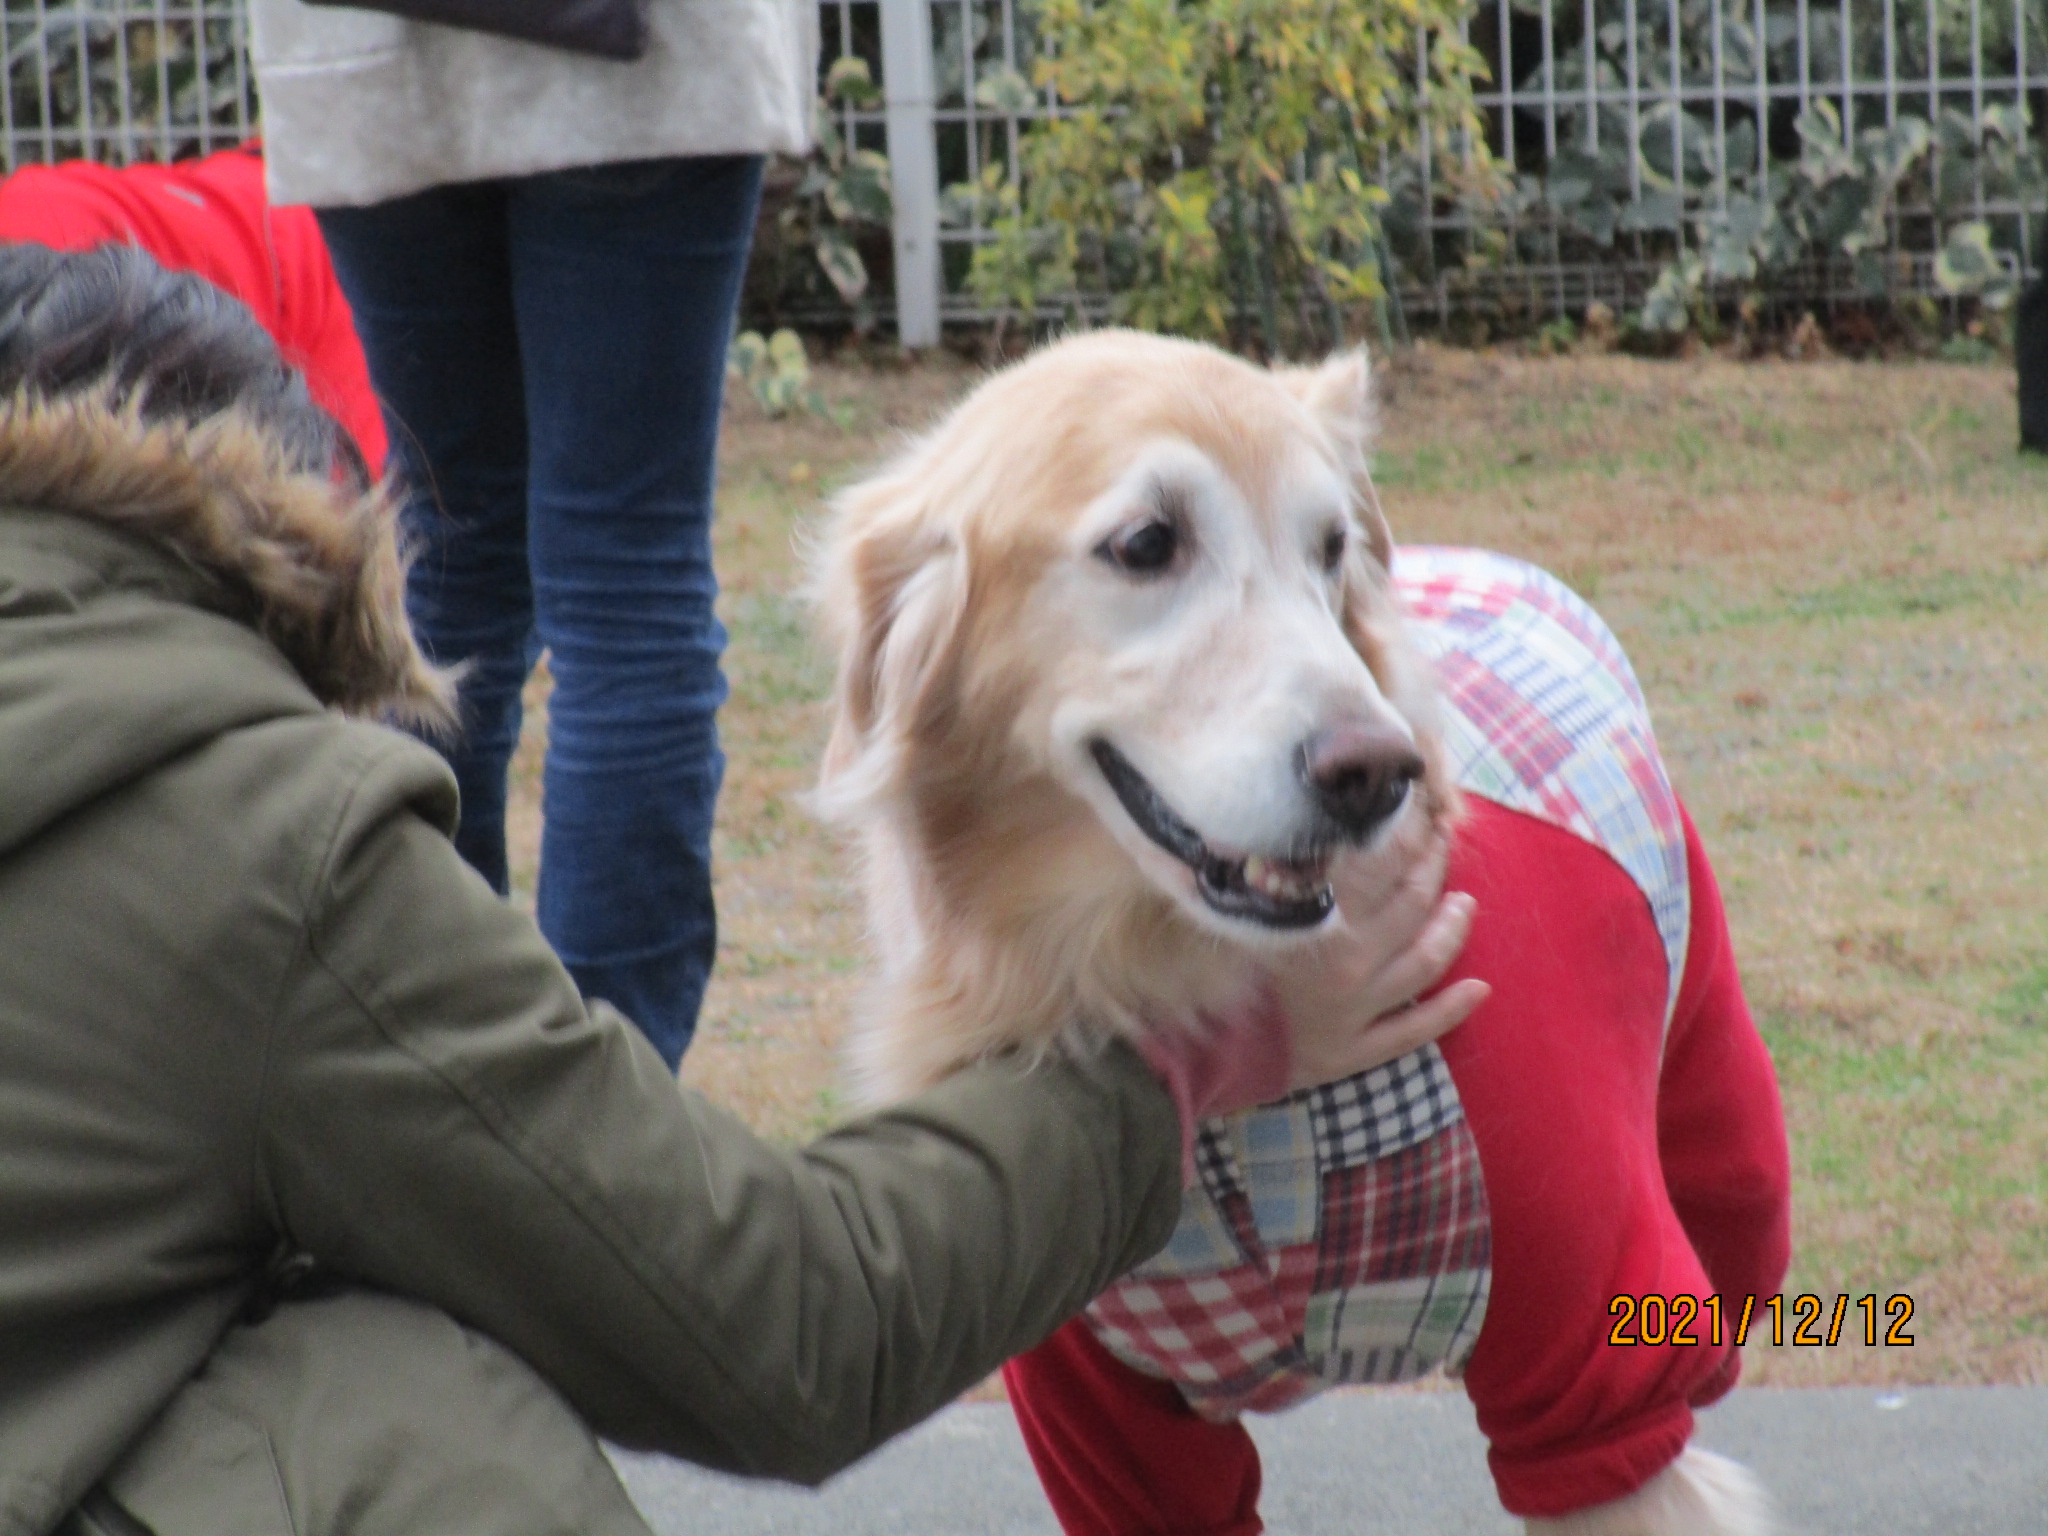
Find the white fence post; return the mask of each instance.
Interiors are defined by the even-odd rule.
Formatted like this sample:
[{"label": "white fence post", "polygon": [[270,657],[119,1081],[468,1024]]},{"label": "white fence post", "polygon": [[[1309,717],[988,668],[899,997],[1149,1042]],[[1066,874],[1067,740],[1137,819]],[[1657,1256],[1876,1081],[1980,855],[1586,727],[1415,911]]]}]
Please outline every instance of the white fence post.
[{"label": "white fence post", "polygon": [[939,257],[937,161],[933,119],[934,97],[930,0],[880,0],[886,130],[893,196],[894,275],[899,341],[906,348],[931,347],[940,341],[941,270]]}]

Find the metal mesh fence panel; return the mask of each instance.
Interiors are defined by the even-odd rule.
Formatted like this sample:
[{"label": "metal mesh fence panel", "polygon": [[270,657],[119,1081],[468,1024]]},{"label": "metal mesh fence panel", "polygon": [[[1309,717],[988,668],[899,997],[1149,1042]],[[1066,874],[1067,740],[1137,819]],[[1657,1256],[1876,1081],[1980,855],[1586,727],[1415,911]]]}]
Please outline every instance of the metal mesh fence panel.
[{"label": "metal mesh fence panel", "polygon": [[255,90],[246,49],[246,16],[239,0],[4,0],[5,103],[0,118],[7,167],[85,157],[118,164],[176,159],[231,145],[249,136],[256,119]]},{"label": "metal mesh fence panel", "polygon": [[[1676,195],[1684,213],[1727,210],[1732,192],[1762,185],[1801,148],[1800,122],[1817,108],[1850,146],[1872,129],[1892,129],[1910,117],[1928,125],[1938,147],[1980,143],[2001,114],[2031,115],[2037,145],[2048,113],[2048,4],[2041,0],[1479,0],[1466,31],[1493,65],[1493,82],[1477,93],[1491,152],[1507,170],[1555,177],[1562,157],[1577,166],[1605,151],[1626,169],[1628,198],[1638,207]],[[1932,154],[1926,179],[1889,211],[1889,246],[1896,291],[1938,292],[1932,259],[1944,229],[1966,219],[1985,221],[2027,272],[2040,266],[2035,221],[2048,207],[2041,188],[2014,183],[1988,156]],[[1838,262],[1835,270],[1787,273],[1799,297],[1851,297],[1862,291]],[[1439,237],[1469,232],[1475,214],[1430,205],[1431,228]],[[1658,223],[1683,250],[1690,219]],[[1540,203],[1528,223],[1544,230],[1558,223]],[[1569,259],[1540,276],[1568,287]]]},{"label": "metal mesh fence panel", "polygon": [[[1696,240],[1694,225],[1746,191],[1759,195],[1800,150],[1800,121],[1819,103],[1835,117],[1843,142],[1916,116],[1940,142],[1980,144],[1998,113],[2030,116],[2037,145],[2048,117],[2048,0],[1477,0],[1464,32],[1488,60],[1493,79],[1476,93],[1488,149],[1512,191],[1491,205],[1453,194],[1428,144],[1407,164],[1383,166],[1383,181],[1404,188],[1388,217],[1409,219],[1395,294],[1407,310],[1444,317],[1466,305],[1556,314],[1639,302],[1662,267]],[[942,253],[940,310],[948,320],[988,319],[962,283],[974,248],[985,239],[973,200],[942,195],[995,161],[1015,173],[1019,135],[1057,107],[1041,93],[1019,93],[1038,49],[1030,0],[880,0],[885,28],[915,10],[928,28],[934,69],[928,121],[939,163],[932,232]],[[2025,273],[2041,266],[2039,220],[2048,207],[2042,188],[1999,179],[1988,156],[1966,155],[1944,185],[1939,155],[1929,185],[1889,209],[1884,292],[1939,294],[1935,258],[1945,229],[1964,219],[1983,220]],[[1622,230],[1594,238],[1557,203],[1558,184],[1603,153],[1618,186]],[[1773,297],[1796,302],[1869,297],[1869,275],[1840,260],[1812,260],[1770,274]],[[1466,261],[1487,233],[1508,236],[1509,262]]]}]

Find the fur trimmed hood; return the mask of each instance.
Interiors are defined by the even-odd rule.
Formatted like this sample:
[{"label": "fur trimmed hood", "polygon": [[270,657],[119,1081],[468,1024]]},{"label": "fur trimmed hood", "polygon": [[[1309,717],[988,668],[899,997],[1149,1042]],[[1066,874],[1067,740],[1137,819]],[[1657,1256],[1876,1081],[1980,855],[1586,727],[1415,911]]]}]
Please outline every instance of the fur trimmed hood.
[{"label": "fur trimmed hood", "polygon": [[152,543],[194,573],[199,604],[248,625],[279,651],[321,703],[352,713],[445,728],[453,719],[453,675],[426,661],[404,612],[404,563],[398,550],[394,501],[383,487],[355,498],[323,476],[291,467],[255,424],[231,411],[198,424],[145,422],[136,412],[90,394],[55,398],[19,394],[0,407],[0,508],[63,513]]}]

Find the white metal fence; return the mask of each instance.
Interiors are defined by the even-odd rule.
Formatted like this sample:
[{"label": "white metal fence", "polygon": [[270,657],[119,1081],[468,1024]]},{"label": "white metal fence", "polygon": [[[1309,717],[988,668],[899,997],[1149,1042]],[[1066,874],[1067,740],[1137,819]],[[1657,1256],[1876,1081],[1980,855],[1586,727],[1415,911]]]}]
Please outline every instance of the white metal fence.
[{"label": "white metal fence", "polygon": [[[1823,102],[1851,137],[1918,117],[1936,131],[1981,138],[1996,115],[2031,107],[2037,143],[2048,111],[2048,0],[1477,0],[1467,33],[1493,65],[1494,82],[1478,94],[1493,157],[1520,180],[1518,193],[1492,209],[1461,205],[1443,195],[1427,156],[1399,169],[1412,224],[1397,287],[1408,307],[1440,313],[1517,290],[1525,307],[1562,311],[1636,296],[1670,251],[1696,238],[1697,221],[1768,181],[1774,163],[1797,151],[1800,116]],[[984,318],[963,284],[974,247],[984,238],[973,201],[943,195],[994,160],[1015,172],[1018,137],[1052,105],[1020,85],[1035,58],[1032,0],[821,0],[825,60],[861,55],[884,90],[879,107],[839,110],[850,141],[890,153],[894,188],[895,318],[907,343],[935,341],[942,321]],[[240,140],[256,121],[242,0],[4,0],[5,108],[0,120],[7,166],[81,156],[120,161],[176,158]],[[2025,267],[2036,266],[2041,189],[1999,184],[1980,156],[1925,206],[1900,206],[1890,215],[1893,268],[1926,292],[1943,222],[1966,217],[1988,221]],[[1455,260],[1463,243],[1488,222],[1511,229],[1517,260],[1474,273]],[[1612,181],[1612,242],[1589,238],[1587,218],[1560,191]],[[1805,279],[1823,291],[1842,276],[1820,269]]]},{"label": "white metal fence", "polygon": [[[1478,0],[1465,32],[1492,64],[1493,82],[1476,94],[1492,156],[1520,185],[1501,205],[1482,209],[1446,197],[1427,153],[1388,173],[1408,183],[1412,256],[1395,280],[1406,307],[1437,313],[1514,294],[1528,310],[1574,312],[1593,300],[1636,300],[1672,251],[1684,249],[1699,218],[1727,210],[1731,193],[1761,189],[1787,155],[1797,155],[1799,119],[1821,101],[1838,117],[1845,139],[1913,117],[1980,142],[1997,113],[2031,114],[2037,144],[2048,116],[2048,0]],[[1028,0],[876,0],[890,146],[896,157],[897,310],[906,340],[935,340],[940,320],[983,318],[958,281],[983,234],[966,199],[960,222],[947,222],[944,187],[975,178],[990,157],[1015,165],[1017,135],[1053,107],[1042,99],[1021,110],[1011,76],[1029,73],[1035,43]],[[2031,221],[2048,209],[2043,189],[1988,184],[1982,156],[1967,165],[1967,185],[1893,209],[1889,221],[1892,291],[1937,292],[1934,266],[1943,226],[1967,218],[1989,222],[2026,272],[2041,262]],[[1603,174],[1619,178],[1616,241],[1592,238],[1559,193],[1564,184]],[[1519,259],[1474,271],[1456,265],[1457,250],[1486,224],[1511,226]],[[1834,263],[1780,276],[1820,297],[1852,294],[1855,282]],[[827,0],[839,9],[862,10],[861,0]]]},{"label": "white metal fence", "polygon": [[[2031,120],[2036,145],[2048,110],[2048,0],[1480,0],[1467,31],[1495,63],[1495,81],[1477,97],[1488,118],[1490,149],[1509,169],[1545,172],[1548,192],[1612,147],[1634,208],[1649,209],[1661,198],[1680,212],[1725,215],[1732,195],[1759,190],[1800,148],[1799,124],[1817,106],[1839,124],[1844,143],[1918,119],[1934,143],[1925,184],[1890,211],[1889,254],[1906,290],[1937,291],[1932,267],[1944,229],[1966,220],[1988,223],[2024,273],[2039,265],[2033,221],[2048,205],[2048,189],[2001,180],[1980,148],[1998,127]],[[1842,286],[1841,270],[1805,274],[1808,285],[1827,293]],[[1591,275],[1562,263],[1547,276],[1563,296],[1567,280]],[[1668,226],[1681,247],[1692,221],[1681,215]],[[1556,199],[1547,195],[1541,213],[1554,215]]]},{"label": "white metal fence", "polygon": [[0,119],[7,168],[81,157],[112,161],[169,160],[230,145],[248,136],[255,116],[253,83],[247,59],[245,14],[241,0],[4,0],[0,47],[4,47],[6,87]]}]

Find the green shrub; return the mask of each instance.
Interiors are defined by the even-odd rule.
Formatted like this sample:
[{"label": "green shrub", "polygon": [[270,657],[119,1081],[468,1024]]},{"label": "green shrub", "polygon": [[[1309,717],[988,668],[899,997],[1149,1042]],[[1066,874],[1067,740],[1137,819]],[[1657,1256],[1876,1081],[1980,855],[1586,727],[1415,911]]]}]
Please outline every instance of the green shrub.
[{"label": "green shrub", "polygon": [[[1882,102],[1863,95],[1850,122],[1842,118],[1843,65],[1854,80],[1967,80],[1975,56],[1994,78],[2048,48],[2048,9],[2019,8],[1986,3],[1973,21],[1967,0],[1898,7],[1766,4],[1760,19],[1751,6],[1696,0],[1659,5],[1637,0],[1632,28],[1624,0],[1515,0],[1515,8],[1566,29],[1587,16],[1592,35],[1563,47],[1516,82],[1527,100],[1550,88],[1558,97],[1557,151],[1541,175],[1520,177],[1509,211],[1552,217],[1581,254],[1599,262],[1626,235],[1637,252],[1669,258],[1642,307],[1631,319],[1640,331],[1673,336],[1708,321],[1711,311],[1784,295],[1801,268],[1827,270],[1831,283],[1896,306],[1906,291],[1898,252],[1934,253],[1939,290],[2001,306],[2014,287],[2017,220],[1977,220],[1976,195],[2038,206],[2048,185],[2023,104],[1988,105],[1979,124],[1950,107],[1933,117],[1905,109],[1881,123]],[[1793,121],[1790,102],[1777,103],[1774,121],[1760,121],[1744,100],[1766,74],[1770,83],[1809,78],[1813,96]],[[1711,105],[1669,100],[1674,64],[1687,90],[1718,79],[1727,96],[1725,139],[1717,141]],[[1619,99],[1588,105],[1579,95],[1591,83],[1610,94],[1634,68],[1639,96],[1635,115]],[[1516,257],[1541,264],[1557,249],[1533,227]],[[1930,58],[1929,21],[1938,29]]]},{"label": "green shrub", "polygon": [[[1429,144],[1451,166],[1454,146],[1476,140],[1471,84],[1485,65],[1456,32],[1464,0],[1045,0],[1035,9],[1040,49],[1032,76],[1059,101],[1061,113],[1023,136],[1020,184],[992,164],[978,187],[953,189],[949,200],[974,204],[993,232],[975,256],[969,282],[982,302],[1035,317],[1092,302],[1123,323],[1228,341],[1268,357],[1313,352],[1340,343],[1385,290],[1382,165]],[[1029,91],[1020,77],[997,75],[980,86],[986,105]]]},{"label": "green shrub", "polygon": [[885,254],[890,246],[893,201],[889,161],[881,152],[852,143],[842,123],[840,108],[873,108],[881,98],[865,60],[851,55],[836,59],[824,75],[817,106],[817,141],[803,160],[779,159],[769,168],[742,307],[747,323],[764,329],[843,318],[857,332],[866,332],[874,322],[874,279],[868,257]]},{"label": "green shrub", "polygon": [[746,388],[766,416],[777,419],[800,411],[843,425],[840,416],[813,385],[805,346],[797,333],[785,327],[765,338],[756,330],[739,332],[729,345],[726,370],[728,380]]},{"label": "green shrub", "polygon": [[1848,135],[1832,100],[1820,97],[1796,121],[1802,151],[1796,160],[1772,164],[1766,172],[1731,173],[1725,205],[1711,206],[1704,194],[1692,218],[1693,249],[1663,269],[1638,318],[1644,330],[1676,334],[1697,322],[1715,284],[1769,290],[1773,279],[1806,262],[1845,263],[1852,269],[1856,288],[1868,297],[1893,299],[1901,286],[1892,228],[1901,206],[1926,208],[1940,239],[1934,267],[1935,284],[1947,295],[1975,297],[1994,310],[2009,302],[2017,288],[2017,260],[1995,248],[1991,224],[1971,217],[1973,184],[1980,176],[1989,195],[2037,200],[2048,180],[2028,135],[2025,109],[2017,106],[1986,108],[1981,132],[1963,115],[1947,109],[1932,128],[1924,117],[1902,113],[1894,124]]}]

